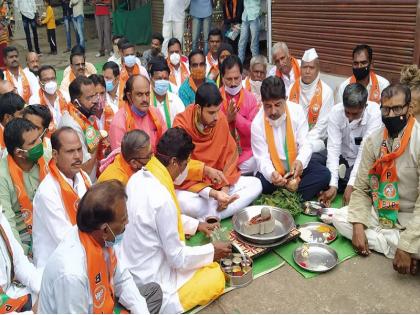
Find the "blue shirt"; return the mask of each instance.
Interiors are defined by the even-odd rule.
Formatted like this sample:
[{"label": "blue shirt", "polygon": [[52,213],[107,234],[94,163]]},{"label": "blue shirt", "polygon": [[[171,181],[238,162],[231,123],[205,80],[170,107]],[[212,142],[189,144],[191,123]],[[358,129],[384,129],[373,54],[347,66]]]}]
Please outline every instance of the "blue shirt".
[{"label": "blue shirt", "polygon": [[212,5],[212,0],[191,0],[190,7],[190,15],[197,18],[206,18],[212,15],[213,8]]},{"label": "blue shirt", "polygon": [[242,16],[242,21],[252,21],[256,19],[260,16],[261,4],[261,0],[244,0],[244,10]]},{"label": "blue shirt", "polygon": [[[189,79],[186,79],[181,85],[178,92],[178,95],[183,102],[185,106],[186,107],[190,105],[191,104],[195,104],[195,93],[191,87],[189,83]],[[212,80],[207,78],[206,77],[205,82],[209,82],[214,84],[216,83]]]}]

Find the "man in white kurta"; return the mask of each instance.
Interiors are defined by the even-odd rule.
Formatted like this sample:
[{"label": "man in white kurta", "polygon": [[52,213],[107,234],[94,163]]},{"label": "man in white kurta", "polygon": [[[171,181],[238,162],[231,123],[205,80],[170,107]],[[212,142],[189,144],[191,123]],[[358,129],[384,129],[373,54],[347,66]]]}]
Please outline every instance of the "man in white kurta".
[{"label": "man in white kurta", "polygon": [[327,127],[329,114],[334,104],[334,97],[332,89],[320,78],[320,69],[319,58],[315,49],[313,48],[305,51],[303,56],[301,66],[301,78],[292,85],[288,94],[290,101],[301,104],[303,108],[309,124],[309,137],[313,152],[318,152],[324,150],[325,146],[324,142],[327,137]]},{"label": "man in white kurta", "polygon": [[[43,267],[53,252],[73,226],[63,200],[62,189],[63,186],[50,172],[40,184],[34,198],[33,204],[34,208],[33,229],[33,246],[34,262],[37,267]],[[67,129],[56,137],[53,135],[51,139],[54,159],[61,178],[68,184],[67,188],[71,189],[72,193],[82,198],[88,189],[87,184],[90,185],[89,176],[80,169],[82,159],[81,144],[76,132],[71,129]],[[59,142],[57,147],[57,139]]]},{"label": "man in white kurta", "polygon": [[[222,243],[211,243],[201,246],[185,246],[185,234],[194,235],[198,229],[199,225],[206,225],[209,230],[216,227],[181,214],[176,195],[172,177],[176,176],[175,181],[179,183],[178,178],[182,178],[187,171],[188,150],[193,150],[192,140],[182,128],[172,128],[165,133],[158,144],[156,156],[151,159],[147,166],[133,175],[128,182],[127,189],[128,200],[127,204],[129,221],[126,229],[119,256],[133,275],[135,281],[138,286],[148,282],[157,282],[161,286],[163,293],[162,313],[179,313],[187,311],[198,304],[205,304],[220,295],[224,289],[224,281],[222,272],[218,264],[212,262],[217,258],[225,257],[230,251],[230,245]],[[185,160],[176,156],[175,151],[186,152]],[[194,296],[189,295],[192,288],[195,292]],[[198,279],[207,279],[204,283]],[[137,190],[142,187],[141,193]],[[155,197],[159,192],[159,198]]]},{"label": "man in white kurta", "polygon": [[352,66],[353,72],[353,76],[348,78],[340,85],[336,95],[336,102],[334,103],[339,103],[343,102],[343,94],[345,89],[348,84],[357,82],[362,84],[367,90],[369,95],[367,100],[374,102],[379,103],[382,91],[390,84],[387,79],[377,74],[371,69],[372,67],[373,52],[371,47],[367,45],[364,44],[356,46],[353,50],[353,62]]},{"label": "man in white kurta", "polygon": [[[328,203],[333,200],[337,192],[344,193],[344,202],[347,204],[350,198],[360,162],[363,140],[382,126],[380,109],[378,104],[373,102],[367,101],[368,94],[366,89],[359,82],[346,87],[344,94],[344,103],[336,104],[331,111],[328,123],[328,130],[327,159],[326,164],[331,173],[330,188],[321,196],[321,200]],[[344,170],[341,175],[339,177],[339,168]]]},{"label": "man in white kurta", "polygon": [[[3,291],[9,298],[16,299],[24,296],[28,294],[32,294],[32,303],[35,303],[41,286],[42,273],[43,269],[36,269],[24,253],[22,247],[16,239],[12,231],[8,221],[0,208],[0,229],[2,230],[0,233],[0,291]],[[9,253],[8,246],[11,249],[12,253]],[[18,285],[15,280],[19,282]]]},{"label": "man in white kurta", "polygon": [[[308,123],[302,107],[295,103],[286,101],[286,95],[283,81],[276,77],[267,77],[262,84],[261,91],[263,106],[252,122],[251,131],[251,143],[254,156],[257,162],[258,171],[257,176],[261,181],[264,193],[268,194],[286,185],[285,173],[291,172],[293,176],[301,178],[297,191],[302,195],[303,200],[310,200],[328,185],[330,178],[328,170],[321,164],[311,159],[312,152],[311,145],[308,139]],[[272,129],[272,137],[273,145],[270,146],[270,138],[267,132]],[[295,152],[294,157],[291,152]]]}]

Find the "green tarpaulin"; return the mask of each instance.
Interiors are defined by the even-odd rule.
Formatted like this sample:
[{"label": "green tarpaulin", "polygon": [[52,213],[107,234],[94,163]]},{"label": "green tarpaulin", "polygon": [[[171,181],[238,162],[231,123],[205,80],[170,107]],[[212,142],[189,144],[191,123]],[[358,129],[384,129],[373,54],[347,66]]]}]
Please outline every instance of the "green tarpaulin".
[{"label": "green tarpaulin", "polygon": [[113,14],[113,26],[112,33],[115,35],[122,35],[126,37],[131,43],[135,44],[146,45],[150,43],[151,39],[152,28],[151,17],[151,4],[149,3],[139,8],[129,11],[125,10],[123,5],[119,6]]}]

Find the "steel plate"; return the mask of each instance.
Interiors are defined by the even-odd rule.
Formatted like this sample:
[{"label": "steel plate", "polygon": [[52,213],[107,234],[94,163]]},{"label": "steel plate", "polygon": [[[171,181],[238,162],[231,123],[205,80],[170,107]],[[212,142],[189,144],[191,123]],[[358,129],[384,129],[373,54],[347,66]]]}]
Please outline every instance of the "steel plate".
[{"label": "steel plate", "polygon": [[304,242],[311,243],[319,243],[328,244],[335,240],[337,236],[337,232],[334,227],[324,223],[318,222],[311,222],[300,225],[298,229],[300,233],[300,237]]},{"label": "steel plate", "polygon": [[309,271],[318,272],[325,272],[330,270],[335,267],[338,263],[338,256],[335,250],[329,246],[324,244],[312,243],[306,243],[299,247],[295,250],[293,254],[294,261],[302,268]]},{"label": "steel plate", "polygon": [[[249,206],[238,212],[232,217],[233,228],[239,235],[247,241],[254,244],[269,244],[274,243],[279,241],[291,231],[295,227],[295,223],[293,218],[288,211],[279,208],[268,206]],[[265,234],[259,235],[261,234],[251,235],[245,234],[241,229],[241,225],[246,222],[250,220],[255,216],[260,215],[262,207],[267,207],[271,209],[271,214],[274,218],[276,220],[275,225],[273,232]]]}]

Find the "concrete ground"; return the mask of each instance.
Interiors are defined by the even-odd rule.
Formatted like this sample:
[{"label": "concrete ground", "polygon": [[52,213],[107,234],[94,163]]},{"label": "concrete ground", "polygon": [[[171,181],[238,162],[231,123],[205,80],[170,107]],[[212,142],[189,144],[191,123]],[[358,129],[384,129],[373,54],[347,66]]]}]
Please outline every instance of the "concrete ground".
[{"label": "concrete ground", "polygon": [[[392,269],[392,261],[378,254],[373,254],[367,258],[356,257],[340,264],[332,271],[312,279],[305,279],[286,263],[283,267],[254,281],[247,287],[229,292],[203,310],[202,313],[420,313],[420,299],[418,298],[420,290],[420,276],[401,276]],[[55,56],[48,55],[49,47],[46,37],[46,32],[44,28],[38,28],[41,50],[44,54],[41,58],[41,64],[50,64],[59,69],[64,69],[69,63],[69,53],[61,53],[66,49],[64,26],[60,24],[56,30],[59,54]],[[106,57],[95,58],[99,46],[93,19],[87,19],[85,23],[87,61],[94,63],[106,62]],[[12,44],[17,46],[21,53],[21,61],[23,66],[26,49],[26,43],[23,32],[17,32]],[[322,78],[334,89],[345,78],[322,74]],[[138,46],[139,52],[145,48]],[[74,45],[74,33],[72,44]]]}]

